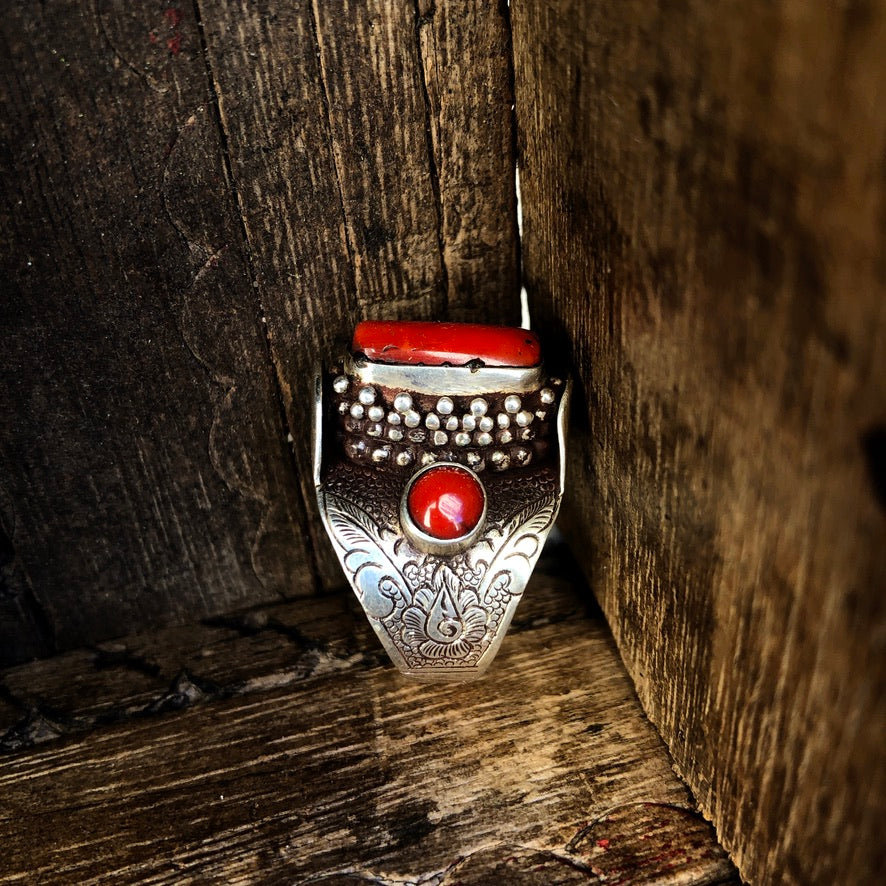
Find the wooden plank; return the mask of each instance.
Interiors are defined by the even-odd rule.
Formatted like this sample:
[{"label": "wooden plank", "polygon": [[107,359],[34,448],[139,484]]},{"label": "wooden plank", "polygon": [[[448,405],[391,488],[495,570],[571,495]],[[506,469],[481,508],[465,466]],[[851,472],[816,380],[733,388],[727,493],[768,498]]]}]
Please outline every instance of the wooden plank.
[{"label": "wooden plank", "polygon": [[0,690],[8,706],[0,712],[0,749],[15,750],[58,737],[87,731],[108,723],[174,709],[177,695],[182,704],[246,693],[267,685],[277,688],[328,670],[353,667],[370,656],[381,659],[368,624],[350,604],[351,595],[341,595],[281,604],[208,619],[204,624],[182,626],[116,640],[8,669],[3,675]]},{"label": "wooden plank", "polygon": [[[0,699],[6,703],[0,714],[0,750],[14,750],[62,735],[87,731],[99,725],[168,709],[168,702],[189,681],[204,700],[255,691],[257,687],[278,687],[331,670],[377,664],[387,659],[351,591],[326,596],[271,605],[207,619],[202,623],[147,632],[6,669],[0,679]],[[574,594],[575,575],[561,568],[572,561],[561,547],[557,552],[545,553],[539,563],[544,574],[533,579],[510,632],[515,633],[580,617],[587,612],[587,604]]]},{"label": "wooden plank", "polygon": [[[354,2],[333,5],[300,0],[286,4],[221,2],[203,14],[203,31],[239,202],[311,520],[309,526],[325,584],[338,585],[343,579],[314,509],[309,431],[312,410],[310,382],[318,362],[337,356],[359,318],[480,319],[490,323],[518,318],[513,128],[506,12],[492,5],[465,13],[450,3],[421,11],[412,3]],[[460,64],[449,64],[450,54],[462,55]]]},{"label": "wooden plank", "polygon": [[4,410],[0,431],[4,522],[15,569],[7,570],[5,595],[35,604],[18,615],[4,597],[3,628],[2,661],[131,631],[136,626],[188,618],[313,590],[313,569],[303,530],[305,517],[287,447],[242,234],[226,177],[196,21],[191,8],[66,1],[40,9],[16,3],[3,15],[0,135],[3,144],[0,216],[4,337],[0,357]]},{"label": "wooden plank", "polygon": [[310,380],[316,361],[332,356],[361,316],[514,320],[517,313],[517,244],[514,202],[511,91],[506,10],[491,7],[462,16],[448,6],[420,9],[414,4],[347,4],[336,13],[319,3],[182,6],[69,2],[35,14],[17,4],[2,25],[9,63],[3,74],[3,193],[4,319],[10,333],[1,360],[8,419],[0,430],[3,595],[0,599],[0,660],[11,661],[157,624],[312,591],[317,575],[329,586],[343,582],[316,517],[309,459]]},{"label": "wooden plank", "polygon": [[15,531],[15,508],[4,487],[0,483],[0,650],[4,651],[0,656],[0,662],[21,661],[52,652],[51,630],[34,596],[27,573],[13,543]]},{"label": "wooden plank", "polygon": [[442,251],[447,283],[447,318],[455,321],[519,324],[519,262],[514,175],[516,166],[512,84],[510,23],[506,4],[470,4],[419,0],[419,45],[433,151],[433,165],[440,191]]},{"label": "wooden plank", "polygon": [[886,728],[886,549],[884,538],[886,315],[883,227],[886,75],[886,4],[836,6],[785,0],[736,4],[521,0],[512,4],[525,223],[525,260],[535,322],[572,356],[578,375],[568,526],[645,706],[704,810],[750,882],[880,882],[886,865],[882,835],[886,781],[882,744]]},{"label": "wooden plank", "polygon": [[[571,581],[537,576],[490,676],[474,685],[437,687],[407,682],[373,653],[380,648],[363,620],[341,619],[342,598],[329,598],[321,615],[306,600],[244,615],[237,631],[220,625],[197,627],[194,637],[166,632],[127,641],[146,660],[153,654],[204,669],[193,677],[217,688],[181,699],[185,709],[155,708],[153,716],[142,714],[0,758],[0,841],[0,882],[206,882],[438,883],[482,882],[557,883],[583,882],[736,884],[735,872],[671,768],[664,746],[642,713],[599,612],[589,616]],[[54,675],[41,662],[16,669],[18,682],[36,692],[56,692]],[[303,669],[305,648],[311,644],[337,666]],[[95,671],[71,654],[67,673],[94,681]],[[225,694],[252,667],[253,681]],[[107,688],[119,700],[122,683],[113,678]],[[264,630],[273,619],[288,630]],[[193,661],[200,648],[212,651],[199,662]],[[259,636],[265,652],[255,655]]]}]

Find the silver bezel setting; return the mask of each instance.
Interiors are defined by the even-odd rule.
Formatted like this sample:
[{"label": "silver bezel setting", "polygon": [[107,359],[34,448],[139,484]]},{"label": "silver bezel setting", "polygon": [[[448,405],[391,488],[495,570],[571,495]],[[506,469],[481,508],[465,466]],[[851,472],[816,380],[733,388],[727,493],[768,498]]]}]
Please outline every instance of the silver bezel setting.
[{"label": "silver bezel setting", "polygon": [[500,391],[527,392],[541,388],[544,374],[542,365],[523,368],[476,366],[436,366],[377,363],[348,355],[344,359],[345,374],[357,377],[363,384],[424,394],[432,394],[444,391],[450,396],[475,395],[480,398],[483,394]]},{"label": "silver bezel setting", "polygon": [[[482,533],[485,526],[488,506],[488,502],[486,489],[480,477],[468,467],[455,462],[439,461],[428,465],[415,472],[408,481],[401,496],[399,512],[400,523],[404,534],[418,551],[442,555],[459,553],[469,548]],[[477,525],[469,532],[455,539],[440,539],[428,534],[416,524],[409,513],[408,500],[411,489],[421,476],[443,467],[455,468],[471,476],[479,485],[483,494],[483,509]]]}]

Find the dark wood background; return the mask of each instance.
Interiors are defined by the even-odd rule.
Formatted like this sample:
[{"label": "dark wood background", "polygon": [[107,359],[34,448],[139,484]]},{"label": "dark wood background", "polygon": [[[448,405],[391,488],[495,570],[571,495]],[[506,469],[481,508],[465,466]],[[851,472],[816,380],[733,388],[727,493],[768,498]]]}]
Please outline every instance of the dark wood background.
[{"label": "dark wood background", "polygon": [[571,355],[579,376],[567,530],[605,612],[647,712],[665,737],[677,765],[744,874],[759,883],[854,883],[882,881],[886,865],[883,837],[886,713],[886,113],[886,4],[817,4],[796,0],[732,3],[519,0],[513,4],[526,273],[535,318]]},{"label": "dark wood background", "polygon": [[316,591],[343,582],[316,518],[309,460],[310,381],[317,361],[333,353],[360,318],[406,317],[517,322],[519,313],[510,32],[505,4],[465,8],[404,3],[250,3],[174,4],[68,0],[41,6],[15,2],[2,18],[1,221],[3,330],[0,494],[2,581],[0,588],[0,656],[8,662],[148,627]]},{"label": "dark wood background", "polygon": [[576,366],[577,391],[566,529],[593,583],[645,708],[744,876],[755,882],[875,882],[883,866],[886,597],[886,265],[883,260],[886,225],[886,3],[528,0],[494,4],[439,2],[142,3],[60,0],[51,4],[9,3],[0,22],[0,304],[2,311],[0,469],[0,657],[10,663],[162,624],[188,622],[248,605],[323,592],[341,582],[316,518],[309,466],[310,375],[363,316],[517,322],[521,259],[516,227],[514,168],[518,134],[525,224],[522,262],[538,330]]}]

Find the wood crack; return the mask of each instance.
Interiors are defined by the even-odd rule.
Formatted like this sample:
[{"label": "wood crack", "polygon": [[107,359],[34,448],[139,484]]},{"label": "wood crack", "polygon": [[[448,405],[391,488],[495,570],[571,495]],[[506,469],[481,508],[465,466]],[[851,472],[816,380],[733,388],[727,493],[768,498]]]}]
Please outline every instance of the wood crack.
[{"label": "wood crack", "polygon": [[125,67],[141,80],[149,89],[158,94],[162,95],[164,91],[158,84],[155,78],[151,77],[147,72],[138,68],[116,44],[110,35],[103,19],[98,0],[92,6],[94,19],[100,38],[104,41],[114,57]]},{"label": "wood crack", "polygon": [[499,4],[507,35],[507,79],[511,109],[509,117],[511,155],[513,159],[513,175],[514,211],[511,215],[512,231],[515,244],[517,268],[517,281],[516,296],[522,316],[522,291],[526,284],[523,256],[522,227],[518,214],[517,185],[519,170],[519,145],[516,98],[516,83],[514,43],[510,7],[510,2]]},{"label": "wood crack", "polygon": [[[166,688],[147,700],[128,701],[124,699],[103,707],[99,712],[69,715],[38,698],[28,702],[16,696],[5,686],[1,687],[3,697],[25,714],[0,735],[0,754],[18,752],[67,736],[91,732],[99,728],[133,719],[163,715],[190,707],[284,687],[345,669],[374,667],[381,664],[383,656],[377,652],[336,652],[301,634],[296,629],[277,623],[267,629],[286,636],[300,647],[299,655],[293,657],[289,667],[275,672],[226,684],[199,675],[186,668],[181,668]],[[122,668],[157,677],[162,669],[157,665],[124,652],[116,655],[98,653],[93,666],[98,669]]]},{"label": "wood crack", "polygon": [[[200,42],[200,50],[204,62],[211,113],[217,129],[220,142],[225,179],[234,204],[236,220],[242,243],[250,283],[257,300],[267,371],[270,375],[280,428],[285,445],[286,463],[290,469],[304,506],[298,520],[303,537],[309,536],[306,514],[311,514],[311,504],[306,501],[303,486],[297,481],[299,470],[291,443],[293,439],[292,428],[288,419],[279,368],[275,359],[266,318],[266,312],[256,269],[256,260],[252,250],[245,218],[244,206],[232,164],[227,130],[219,98],[219,90],[212,64],[199,0],[193,0],[193,10]],[[266,498],[265,507],[250,553],[250,561],[253,572],[260,583],[265,586],[266,582],[256,564],[256,552],[271,503]],[[315,594],[320,592],[319,565],[313,545],[308,545],[305,552],[311,563],[310,573]],[[285,594],[279,586],[276,590],[279,597],[285,599]]]},{"label": "wood crack", "polygon": [[436,7],[432,4],[423,16],[418,0],[414,0],[415,16],[415,42],[417,54],[416,70],[425,110],[426,120],[425,132],[428,157],[428,167],[437,223],[437,235],[441,272],[441,286],[444,299],[444,311],[448,313],[449,305],[449,272],[447,264],[444,225],[444,212],[441,193],[439,164],[436,151],[434,134],[439,125],[439,117],[435,127],[432,101],[428,87],[424,63],[424,52],[422,46],[422,28],[427,27],[430,20],[436,12]]},{"label": "wood crack", "polygon": [[325,117],[329,148],[335,169],[337,191],[342,218],[341,222],[344,242],[349,262],[349,267],[353,276],[353,291],[357,292],[355,258],[356,249],[348,229],[348,214],[346,210],[340,152],[337,148],[332,133],[332,117],[330,109],[329,93],[319,21],[319,14],[316,0],[310,0],[310,24],[317,53],[317,68],[319,76],[320,93]]}]

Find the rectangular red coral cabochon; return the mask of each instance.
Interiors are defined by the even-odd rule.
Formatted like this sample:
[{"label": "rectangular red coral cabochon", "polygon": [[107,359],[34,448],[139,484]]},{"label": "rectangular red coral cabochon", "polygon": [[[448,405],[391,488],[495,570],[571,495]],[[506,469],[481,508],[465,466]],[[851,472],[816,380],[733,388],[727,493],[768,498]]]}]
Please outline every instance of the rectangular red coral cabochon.
[{"label": "rectangular red coral cabochon", "polygon": [[490,367],[531,367],[541,363],[541,347],[538,337],[531,331],[519,328],[477,324],[417,321],[365,321],[358,324],[355,330],[352,345],[353,353],[363,353],[370,361],[393,364],[462,365],[478,359]]}]

